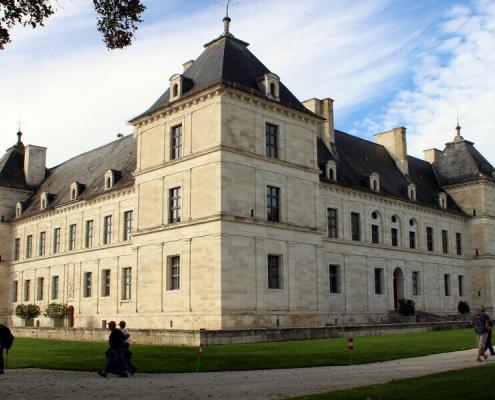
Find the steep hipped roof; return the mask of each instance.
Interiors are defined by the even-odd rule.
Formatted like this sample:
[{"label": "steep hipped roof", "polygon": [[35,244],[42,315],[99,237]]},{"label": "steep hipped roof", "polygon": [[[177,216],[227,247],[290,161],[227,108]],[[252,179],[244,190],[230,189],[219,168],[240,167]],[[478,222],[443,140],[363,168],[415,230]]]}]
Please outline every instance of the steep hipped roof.
[{"label": "steep hipped roof", "polygon": [[20,142],[7,150],[5,154],[0,159],[0,186],[8,187],[17,189],[30,190],[32,189],[26,182],[24,174],[24,145]]},{"label": "steep hipped roof", "polygon": [[30,199],[22,217],[27,217],[40,213],[40,197],[43,192],[49,193],[51,198],[48,208],[61,205],[70,201],[70,187],[73,182],[77,182],[84,188],[77,199],[88,199],[104,192],[104,173],[110,169],[122,172],[114,185],[115,189],[133,185],[134,181],[133,173],[136,166],[136,144],[132,134],[123,138],[75,157],[55,167],[48,169],[46,179],[38,186],[36,194]]},{"label": "steep hipped roof", "polygon": [[[187,83],[179,99],[183,99],[217,84],[222,84],[242,90],[249,93],[265,97],[259,88],[258,83],[259,79],[271,71],[255,56],[248,49],[249,44],[234,37],[229,32],[206,44],[203,52],[184,72],[182,76]],[[279,92],[280,103],[302,112],[311,114],[289,90],[286,86],[280,83]],[[131,122],[165,107],[170,104],[170,92],[168,88],[149,109],[140,115],[132,119]]]},{"label": "steep hipped roof", "polygon": [[495,169],[477,150],[472,142],[465,140],[458,134],[453,142],[447,143],[445,149],[439,154],[438,159],[432,164],[439,177],[441,185],[449,185],[468,182],[483,179],[494,180],[494,173]]},{"label": "steep hipped roof", "polygon": [[[380,194],[395,197],[409,202],[407,190],[409,184],[413,182],[416,186],[416,202],[430,207],[439,208],[438,201],[438,194],[443,191],[435,175],[435,171],[428,162],[409,156],[408,157],[409,174],[407,178],[398,168],[394,160],[383,146],[340,131],[335,130],[335,158],[319,138],[318,148],[319,166],[323,170],[327,161],[333,159],[337,162],[337,184],[358,188],[370,191],[369,178],[374,171],[380,175]],[[447,207],[448,211],[462,212],[448,195]],[[323,173],[320,179],[328,181]]]}]

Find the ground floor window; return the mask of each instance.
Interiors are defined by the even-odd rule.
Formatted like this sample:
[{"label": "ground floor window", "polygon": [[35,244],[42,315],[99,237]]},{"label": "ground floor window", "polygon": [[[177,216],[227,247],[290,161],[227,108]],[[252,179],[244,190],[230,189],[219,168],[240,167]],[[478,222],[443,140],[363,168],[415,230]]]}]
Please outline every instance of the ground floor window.
[{"label": "ground floor window", "polygon": [[268,289],[282,289],[281,278],[281,257],[277,255],[268,255]]},{"label": "ground floor window", "polygon": [[375,268],[374,273],[375,294],[380,294],[378,295],[384,294],[384,269],[382,268]]},{"label": "ground floor window", "polygon": [[169,281],[168,286],[168,290],[180,290],[180,256],[171,256],[170,258],[169,256],[168,269],[168,275]]},{"label": "ground floor window", "polygon": [[445,296],[451,296],[451,283],[450,274],[444,274],[444,292]]},{"label": "ground floor window", "polygon": [[463,275],[459,275],[458,278],[458,283],[459,295],[460,297],[464,297],[464,277]]},{"label": "ground floor window", "polygon": [[340,270],[340,266],[338,265],[329,265],[329,277],[330,293],[339,293],[341,292],[340,275],[341,275]]},{"label": "ground floor window", "polygon": [[421,294],[420,279],[420,272],[418,271],[413,271],[412,274],[412,284],[413,294],[414,296],[418,296]]},{"label": "ground floor window", "polygon": [[130,267],[125,267],[124,269],[123,267],[122,282],[122,299],[124,300],[128,300],[131,298],[132,292],[131,288],[132,282],[132,268]]}]

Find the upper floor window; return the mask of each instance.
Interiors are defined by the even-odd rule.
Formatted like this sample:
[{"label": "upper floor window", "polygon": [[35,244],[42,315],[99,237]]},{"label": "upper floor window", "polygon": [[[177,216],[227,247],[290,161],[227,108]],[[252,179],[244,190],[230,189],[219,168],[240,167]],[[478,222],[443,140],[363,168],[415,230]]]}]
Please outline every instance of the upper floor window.
[{"label": "upper floor window", "polygon": [[267,220],[273,222],[280,222],[280,188],[272,186],[267,186]]},{"label": "upper floor window", "polygon": [[180,290],[180,256],[172,256],[168,258],[168,290]]},{"label": "upper floor window", "polygon": [[448,252],[448,231],[446,230],[442,230],[442,249],[443,253],[447,254]]},{"label": "upper floor window", "polygon": [[355,212],[351,212],[351,239],[354,241],[359,241],[361,240],[360,233],[360,214]]},{"label": "upper floor window", "polygon": [[392,246],[398,246],[399,244],[399,238],[398,229],[393,227],[391,229],[391,242]]},{"label": "upper floor window", "polygon": [[75,224],[71,224],[69,227],[69,250],[75,250],[76,246],[77,227],[77,225]]},{"label": "upper floor window", "polygon": [[278,126],[268,123],[266,125],[266,156],[272,158],[277,159],[279,158],[278,149]]},{"label": "upper floor window", "polygon": [[371,225],[372,243],[375,244],[379,244],[379,225],[373,224]]},{"label": "upper floor window", "polygon": [[111,244],[112,242],[112,223],[113,217],[110,215],[104,217],[103,242],[105,244]]},{"label": "upper floor window", "polygon": [[88,248],[93,246],[93,220],[88,220],[87,222],[86,220],[86,224],[85,243],[85,247]]},{"label": "upper floor window", "polygon": [[132,210],[130,211],[126,211],[124,214],[124,230],[123,239],[124,241],[131,240],[132,236],[132,226],[133,216],[133,212]]},{"label": "upper floor window", "polygon": [[42,231],[44,232],[40,232],[39,237],[39,256],[44,256],[46,253],[46,231]]},{"label": "upper floor window", "polygon": [[176,187],[169,190],[169,223],[175,223],[181,221],[181,187]]},{"label": "upper floor window", "polygon": [[458,255],[462,255],[462,238],[461,233],[456,233],[456,254]]},{"label": "upper floor window", "polygon": [[56,228],[54,229],[53,242],[53,253],[58,253],[60,252],[61,240],[61,228]]},{"label": "upper floor window", "polygon": [[20,238],[15,238],[14,243],[14,260],[16,260],[16,261],[20,259]]},{"label": "upper floor window", "polygon": [[433,228],[428,226],[427,228],[426,226],[427,242],[427,250],[430,251],[434,251],[434,243],[433,232]]},{"label": "upper floor window", "polygon": [[171,160],[178,159],[182,157],[182,125],[180,124],[171,128],[170,149],[170,158]]},{"label": "upper floor window", "polygon": [[416,247],[416,232],[414,231],[409,231],[409,246],[411,249],[415,249]]},{"label": "upper floor window", "polygon": [[281,257],[277,255],[268,255],[267,259],[268,263],[268,289],[282,289],[281,261]]},{"label": "upper floor window", "polygon": [[328,229],[328,237],[331,238],[338,238],[338,213],[337,209],[333,208],[329,208],[327,209]]},{"label": "upper floor window", "polygon": [[341,292],[340,265],[329,265],[329,279],[330,293],[339,293]]},{"label": "upper floor window", "polygon": [[11,301],[13,302],[17,302],[18,300],[18,281],[16,280],[12,282],[11,295]]},{"label": "upper floor window", "polygon": [[26,241],[26,258],[31,258],[32,256],[33,237],[32,235],[28,235]]}]

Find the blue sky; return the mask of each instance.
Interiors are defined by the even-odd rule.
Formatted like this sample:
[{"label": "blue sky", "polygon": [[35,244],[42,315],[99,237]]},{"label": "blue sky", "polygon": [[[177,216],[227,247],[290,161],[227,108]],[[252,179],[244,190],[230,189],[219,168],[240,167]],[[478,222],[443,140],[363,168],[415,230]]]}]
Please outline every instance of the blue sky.
[{"label": "blue sky", "polygon": [[[495,161],[495,150],[491,144],[491,134],[495,129],[492,114],[495,102],[495,2],[486,0],[466,1],[448,1],[362,0],[353,3],[341,0],[245,0],[236,2],[231,11],[233,34],[251,43],[250,49],[302,100],[312,97],[332,97],[335,101],[335,124],[337,128],[370,139],[373,134],[398,126],[408,127],[408,152],[421,157],[423,149],[434,147],[443,148],[444,143],[453,138],[457,106],[460,113],[464,136],[475,143],[491,162]],[[126,121],[147,108],[165,89],[172,74],[181,71],[183,62],[199,56],[203,45],[222,31],[223,7],[216,0],[176,1],[154,0],[144,1],[147,9],[133,46],[123,50],[107,51],[96,29],[96,17],[90,0],[59,0],[60,10],[41,29],[18,28],[12,32],[13,41],[0,55],[0,148],[5,149],[15,142],[19,114],[23,122],[24,142],[48,146],[48,164],[52,166],[80,153],[113,140],[118,132],[132,132]]]}]

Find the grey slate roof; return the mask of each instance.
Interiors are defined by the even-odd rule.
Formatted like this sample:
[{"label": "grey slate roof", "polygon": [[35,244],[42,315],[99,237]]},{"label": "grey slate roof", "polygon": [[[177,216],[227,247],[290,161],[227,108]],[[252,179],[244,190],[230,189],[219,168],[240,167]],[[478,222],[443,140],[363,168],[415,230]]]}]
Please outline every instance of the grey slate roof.
[{"label": "grey slate roof", "polygon": [[[327,161],[333,159],[337,162],[337,184],[371,191],[369,184],[369,177],[374,171],[380,175],[380,194],[398,198],[409,202],[407,188],[410,183],[416,184],[417,199],[416,203],[440,209],[437,199],[439,192],[443,192],[432,166],[427,162],[408,155],[409,177],[404,176],[396,165],[394,160],[383,146],[343,132],[335,130],[335,158],[322,141],[318,138],[318,160],[320,169],[324,170]],[[448,195],[447,200],[447,210],[457,212],[462,211]],[[322,174],[320,180],[327,181],[326,175]]]},{"label": "grey slate roof", "polygon": [[464,140],[461,136],[457,136],[453,142],[447,143],[445,148],[433,165],[442,185],[450,185],[483,179],[494,180],[495,174],[495,169],[478,151],[470,141]]},{"label": "grey slate roof", "polygon": [[27,207],[22,214],[22,218],[31,216],[40,213],[40,201],[41,193],[48,192],[52,197],[47,209],[70,202],[70,186],[74,181],[84,186],[83,190],[78,199],[88,199],[104,193],[104,176],[106,171],[113,169],[122,173],[111,190],[134,185],[134,178],[132,174],[136,167],[136,142],[131,134],[123,138],[77,156],[57,166],[47,170],[47,176],[37,189],[36,193],[27,203]]},{"label": "grey slate roof", "polygon": [[[258,80],[265,74],[270,72],[266,66],[248,50],[248,43],[242,41],[229,34],[225,34],[206,44],[203,53],[182,74],[188,83],[180,98],[183,99],[217,84],[222,84],[232,87],[257,95],[265,97],[258,87]],[[279,93],[280,103],[300,111],[314,115],[292,94],[286,86],[280,83]],[[141,117],[152,113],[169,105],[170,92],[168,88],[149,109],[140,115],[132,119],[131,122]]]},{"label": "grey slate roof", "polygon": [[7,150],[5,154],[0,159],[0,186],[8,187],[18,189],[29,190],[33,189],[26,183],[23,169],[24,161],[24,147],[22,143],[15,145]]}]

